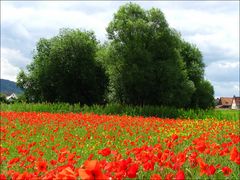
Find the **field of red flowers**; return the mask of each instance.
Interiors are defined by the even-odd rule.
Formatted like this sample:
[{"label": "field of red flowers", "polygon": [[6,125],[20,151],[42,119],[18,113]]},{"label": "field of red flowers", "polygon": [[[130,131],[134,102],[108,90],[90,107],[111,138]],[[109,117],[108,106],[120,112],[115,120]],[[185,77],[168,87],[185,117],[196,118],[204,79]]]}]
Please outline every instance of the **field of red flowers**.
[{"label": "field of red flowers", "polygon": [[126,179],[130,178],[143,179],[236,179],[240,178],[240,148],[239,121],[215,120],[211,119],[207,120],[164,119],[152,117],[147,118],[141,117],[119,116],[88,114],[72,114],[74,113],[63,114],[15,112],[1,112],[0,117],[1,117],[0,172],[0,179],[57,179]]}]

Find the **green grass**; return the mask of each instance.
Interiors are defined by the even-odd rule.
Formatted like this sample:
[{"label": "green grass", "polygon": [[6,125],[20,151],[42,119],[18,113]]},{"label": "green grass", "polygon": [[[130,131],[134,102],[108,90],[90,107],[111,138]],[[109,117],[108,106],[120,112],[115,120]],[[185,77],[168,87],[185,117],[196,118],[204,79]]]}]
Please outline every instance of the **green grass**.
[{"label": "green grass", "polygon": [[189,119],[212,119],[225,120],[223,119],[230,120],[240,120],[240,110],[219,110],[211,109],[207,110],[197,109],[178,109],[173,107],[155,106],[135,106],[115,104],[99,105],[95,105],[91,106],[76,104],[71,105],[67,103],[56,103],[52,104],[46,103],[34,103],[36,104],[30,103],[31,104],[25,103],[14,103],[12,104],[1,104],[1,111],[5,111],[28,112],[36,112],[69,113],[67,112],[80,113],[78,112],[85,113],[106,114],[128,115],[133,116],[143,116],[145,117],[150,116],[154,116],[164,118],[173,118],[178,119],[176,118]]}]

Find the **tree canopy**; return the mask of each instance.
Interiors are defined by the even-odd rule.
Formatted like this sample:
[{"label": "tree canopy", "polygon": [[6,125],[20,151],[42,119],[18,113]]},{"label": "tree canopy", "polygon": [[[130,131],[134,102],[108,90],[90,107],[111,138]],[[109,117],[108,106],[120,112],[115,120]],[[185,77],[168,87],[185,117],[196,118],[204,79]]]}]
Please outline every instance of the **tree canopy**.
[{"label": "tree canopy", "polygon": [[127,3],[119,8],[107,28],[108,41],[103,44],[98,43],[93,32],[68,29],[64,29],[60,31],[59,35],[49,39],[41,38],[37,44],[35,53],[33,59],[33,63],[28,66],[27,72],[21,71],[18,76],[18,85],[24,89],[26,98],[30,101],[64,102],[88,104],[107,102],[117,102],[125,104],[138,105],[157,105],[181,107],[208,108],[212,106],[214,101],[214,91],[212,85],[204,79],[204,70],[205,66],[201,52],[196,46],[185,41],[177,31],[169,26],[161,10],[154,8],[149,10],[145,10],[135,3]]},{"label": "tree canopy", "polygon": [[184,107],[190,104],[191,100],[191,96],[195,90],[194,84],[189,78],[186,65],[180,53],[181,43],[180,35],[173,29],[171,29],[167,23],[163,13],[158,9],[153,8],[146,11],[136,4],[129,3],[121,7],[114,16],[107,29],[108,35],[110,41],[108,55],[109,62],[108,69],[110,76],[110,91],[111,89],[113,99],[116,99],[122,103],[146,105],[146,104],[155,105],[167,105],[171,106]]},{"label": "tree canopy", "polygon": [[103,103],[104,95],[107,84],[107,79],[104,70],[100,64],[96,62],[95,58],[96,58],[97,47],[98,43],[93,32],[68,29],[62,29],[58,35],[50,39],[41,38],[37,44],[35,53],[33,59],[33,63],[28,66],[28,72],[26,73],[22,71],[19,73],[17,82],[19,86],[25,90],[25,93],[30,101],[64,102],[74,103],[79,102],[84,104]]},{"label": "tree canopy", "polygon": [[194,83],[195,89],[194,93],[192,94],[190,106],[192,108],[208,108],[214,106],[214,91],[213,87],[209,81],[204,80],[204,71],[205,65],[203,62],[202,55],[200,51],[196,46],[189,43],[185,41],[182,41],[181,46],[180,52],[183,59],[186,65],[186,67],[189,79]]}]

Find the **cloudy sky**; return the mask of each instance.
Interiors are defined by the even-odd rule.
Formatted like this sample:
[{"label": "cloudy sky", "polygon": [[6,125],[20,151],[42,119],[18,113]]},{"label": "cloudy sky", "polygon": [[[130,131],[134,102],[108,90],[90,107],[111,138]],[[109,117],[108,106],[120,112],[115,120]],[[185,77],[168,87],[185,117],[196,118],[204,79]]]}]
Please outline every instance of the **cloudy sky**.
[{"label": "cloudy sky", "polygon": [[[79,1],[66,2],[48,1],[38,2],[30,1],[22,1],[18,2],[10,1],[1,1],[1,78],[16,81],[16,76],[20,69],[24,69],[32,60],[33,49],[40,37],[49,38],[58,34],[59,28],[79,28],[94,31],[98,39],[103,43],[106,39],[106,33],[105,29],[119,7],[127,2],[99,1],[95,2]],[[189,42],[196,44],[203,54],[203,58],[206,65],[205,74],[205,78],[213,84],[215,92],[215,97],[239,95],[239,1],[233,1],[229,2],[225,1],[195,1],[191,2],[169,1],[134,1],[146,9],[154,7],[160,8],[163,12],[170,26],[176,29],[181,33],[183,38]]]}]

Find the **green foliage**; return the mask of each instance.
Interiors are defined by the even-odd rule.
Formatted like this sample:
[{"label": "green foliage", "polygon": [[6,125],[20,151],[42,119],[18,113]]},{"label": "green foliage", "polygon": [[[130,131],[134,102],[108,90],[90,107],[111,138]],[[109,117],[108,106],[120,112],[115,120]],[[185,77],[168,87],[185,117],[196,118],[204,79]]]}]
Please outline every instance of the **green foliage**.
[{"label": "green foliage", "polygon": [[6,97],[7,96],[1,93],[0,94],[0,102],[3,103],[7,103]]},{"label": "green foliage", "polygon": [[206,110],[200,109],[186,109],[170,107],[162,106],[152,106],[148,105],[142,106],[137,106],[117,104],[95,105],[90,106],[77,104],[59,103],[52,103],[54,104],[46,103],[14,103],[12,104],[1,104],[1,110],[4,111],[32,112],[49,112],[53,113],[58,112],[67,113],[71,112],[76,113],[85,113],[106,114],[110,115],[112,114],[123,115],[138,116],[142,116],[146,117],[153,116],[163,118],[171,118],[192,119],[199,120],[203,119],[232,120],[240,120],[239,111],[235,110],[218,110],[210,109]]},{"label": "green foliage", "polygon": [[182,41],[180,52],[183,59],[186,65],[186,67],[189,79],[194,83],[195,89],[195,90],[191,98],[191,102],[190,107],[195,108],[204,108],[202,109],[210,108],[214,106],[214,90],[212,85],[208,81],[204,80],[204,68],[205,66],[202,59],[202,55],[198,48],[195,46],[188,43],[184,41]]},{"label": "green foliage", "polygon": [[35,75],[30,73],[28,76],[23,70],[21,70],[18,75],[17,78],[17,85],[23,89],[24,90],[24,94],[26,98],[27,102],[35,102],[40,101],[40,94],[39,84],[37,84],[37,76],[33,76]]},{"label": "green foliage", "polygon": [[21,94],[19,95],[18,96],[18,97],[15,101],[15,102],[20,103],[26,103],[27,102],[27,98],[26,98],[25,94]]},{"label": "green foliage", "polygon": [[204,70],[205,64],[204,64],[202,59],[202,55],[198,48],[196,46],[184,41],[182,41],[180,51],[180,53],[186,65],[186,67],[188,74],[189,79],[194,82],[195,85],[199,83],[204,77]]},{"label": "green foliage", "polygon": [[192,99],[193,104],[199,108],[205,109],[213,107],[215,103],[214,96],[214,91],[213,87],[210,83],[210,82],[206,80],[202,80],[197,86],[197,88],[193,95]]},{"label": "green foliage", "polygon": [[181,41],[178,33],[169,27],[163,14],[159,9],[155,9],[153,8],[147,11],[144,10],[138,5],[130,3],[120,7],[120,8],[107,28],[108,35],[110,42],[105,51],[105,58],[107,62],[107,70],[110,77],[110,85],[109,89],[111,93],[110,97],[118,102],[123,103],[137,105],[163,105],[180,107],[184,107],[190,104],[191,96],[195,89],[193,82],[189,80],[184,61],[180,55],[179,48],[180,50]]},{"label": "green foliage", "polygon": [[33,63],[28,66],[28,74],[22,71],[19,73],[17,82],[19,86],[25,90],[25,96],[29,102],[66,102],[73,103],[80,102],[84,104],[102,103],[107,85],[107,78],[101,65],[96,60],[97,47],[98,43],[93,32],[67,29],[62,29],[58,35],[50,39],[40,39],[37,45],[35,54],[33,58]]},{"label": "green foliage", "polygon": [[214,93],[212,85],[208,82],[204,80],[204,65],[201,52],[196,46],[184,41],[176,30],[170,28],[163,14],[159,9],[153,8],[149,10],[142,9],[139,5],[132,3],[127,3],[119,8],[107,28],[108,41],[103,44],[99,44],[95,37],[93,32],[67,29],[62,29],[58,35],[50,39],[40,39],[37,44],[32,64],[27,67],[27,72],[21,71],[18,76],[17,81],[18,86],[24,89],[24,94],[27,102],[59,102],[78,103],[90,105],[94,104],[111,103],[117,103],[131,105],[138,105],[143,106],[147,105],[168,106],[180,108],[209,108],[213,107],[213,97]]}]

